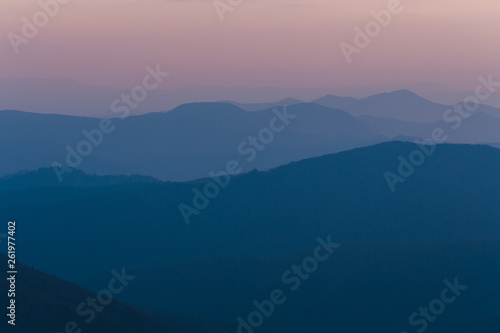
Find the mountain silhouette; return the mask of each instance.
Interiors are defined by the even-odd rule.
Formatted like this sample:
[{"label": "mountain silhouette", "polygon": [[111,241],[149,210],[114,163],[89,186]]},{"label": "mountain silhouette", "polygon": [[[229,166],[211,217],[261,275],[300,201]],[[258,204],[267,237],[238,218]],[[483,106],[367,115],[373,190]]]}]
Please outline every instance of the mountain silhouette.
[{"label": "mountain silhouette", "polygon": [[[180,203],[193,207],[196,190],[203,192],[210,178],[184,183],[150,183],[107,186],[86,191],[80,188],[51,187],[36,189],[0,191],[0,218],[22,220],[19,229],[26,244],[20,250],[28,264],[37,263],[40,269],[83,285],[98,272],[107,270],[110,265],[134,266],[171,260],[193,260],[230,254],[241,257],[284,256],[307,250],[319,235],[332,234],[340,242],[392,242],[404,244],[415,244],[456,242],[500,236],[500,227],[495,222],[498,218],[500,150],[485,146],[439,145],[431,156],[392,192],[384,175],[388,171],[398,174],[399,156],[408,156],[419,147],[411,143],[393,142],[297,162],[265,172],[253,172],[231,178],[229,185],[196,214],[188,216],[189,226],[179,208]],[[97,263],[83,260],[92,253],[101,257]],[[57,244],[38,237],[42,233],[58,240]],[[59,252],[60,247],[80,250]]]},{"label": "mountain silhouette", "polygon": [[[345,97],[326,96],[312,102],[332,108],[338,108],[346,111],[355,116],[368,116],[395,119],[410,122],[436,122],[442,120],[444,112],[453,106],[436,103],[428,100],[408,90],[398,90],[388,93],[384,93],[375,95],[362,99],[357,99]],[[483,112],[495,117],[500,118],[500,110],[482,104],[477,112]]]},{"label": "mountain silhouette", "polygon": [[445,133],[447,138],[446,143],[490,144],[493,145],[500,143],[500,134],[497,130],[500,126],[500,119],[485,113],[478,112],[467,118],[460,117],[457,113],[451,118],[447,118],[448,121],[441,120],[437,122],[427,123],[408,122],[394,119],[384,118],[369,116],[360,116],[358,118],[364,121],[374,130],[392,139],[401,136],[405,136],[417,138],[424,140],[430,141],[433,136],[433,132],[437,129],[442,129]]},{"label": "mountain silhouette", "polygon": [[[333,326],[338,332],[381,331],[410,331],[409,315],[439,297],[446,280],[466,285],[467,289],[429,328],[429,332],[448,332],[455,327],[490,328],[500,310],[497,283],[499,278],[500,232],[499,220],[500,150],[487,146],[461,145],[439,145],[392,193],[384,176],[387,171],[398,173],[399,157],[410,159],[412,152],[432,149],[405,142],[391,142],[295,162],[267,171],[254,171],[233,177],[187,224],[179,209],[181,203],[195,206],[192,198],[214,180],[207,178],[181,183],[169,183],[146,181],[130,182],[130,178],[120,177],[97,181],[95,176],[80,175],[74,186],[55,186],[47,170],[21,176],[38,180],[32,186],[2,186],[3,182],[9,183],[12,177],[0,179],[0,220],[18,219],[17,233],[23,237],[17,256],[30,265],[97,292],[109,279],[109,271],[114,267],[127,267],[137,278],[137,284],[123,292],[119,298],[155,314],[151,323],[172,319],[167,315],[174,312],[189,318],[208,318],[209,322],[222,323],[227,332],[236,330],[238,316],[247,316],[254,308],[253,301],[263,302],[275,288],[288,290],[282,276],[285,271],[313,253],[319,236],[341,245],[324,264],[301,284],[300,290],[286,293],[288,301],[266,320],[263,329],[300,333],[313,326],[317,332],[330,332]],[[40,289],[47,283],[42,280],[33,285]],[[86,176],[94,187],[84,187]]]},{"label": "mountain silhouette", "polygon": [[[140,332],[181,333],[200,332],[213,333],[228,329],[229,325],[214,324],[210,322],[204,322],[200,319],[164,314],[160,317],[156,314],[148,315],[114,298],[110,300],[104,296],[105,303],[99,303],[99,298],[96,293],[88,291],[73,283],[68,282],[17,262],[16,289],[16,326],[8,325],[5,319],[0,325],[1,332],[64,332],[75,330],[84,333],[96,332],[119,333],[126,332],[131,333]],[[111,279],[116,279],[113,286],[118,290],[127,288],[119,285],[119,280],[110,272],[108,279],[99,289],[107,289]],[[95,309],[90,305],[83,306],[80,311],[83,315],[78,315],[77,310],[82,303],[86,303],[90,299],[97,300]],[[1,286],[3,290],[10,290],[7,279],[2,279]],[[7,264],[7,256],[0,254],[0,261]],[[3,263],[1,268],[7,268]]]},{"label": "mountain silhouette", "polygon": [[[287,112],[296,116],[287,126],[282,128],[280,120],[273,122],[280,130],[269,139],[270,123],[284,109],[247,112],[231,104],[217,103],[194,103],[181,106],[169,112],[127,117],[123,120],[116,118],[112,120],[113,132],[99,136],[95,132],[100,126],[101,119],[54,115],[47,115],[8,111],[0,111],[0,153],[10,162],[0,165],[0,177],[24,170],[33,170],[51,165],[56,161],[60,165],[74,167],[93,174],[147,175],[163,180],[182,181],[205,177],[212,171],[224,170],[229,161],[237,159],[243,171],[272,168],[293,161],[382,142],[386,139],[374,131],[363,122],[340,110],[334,110],[315,104],[299,104],[288,107]],[[261,134],[266,144],[260,139],[257,143],[259,151],[251,145],[249,137],[259,138]],[[86,149],[84,154],[78,154],[78,146],[83,143]],[[90,144],[90,135],[97,144]]]}]

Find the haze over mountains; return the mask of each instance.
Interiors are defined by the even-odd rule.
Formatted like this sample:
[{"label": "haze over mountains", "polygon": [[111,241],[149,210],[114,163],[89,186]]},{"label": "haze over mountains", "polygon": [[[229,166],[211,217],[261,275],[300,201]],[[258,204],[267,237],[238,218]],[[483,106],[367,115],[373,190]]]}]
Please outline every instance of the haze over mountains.
[{"label": "haze over mountains", "polygon": [[[114,99],[119,98],[124,93],[130,93],[130,88],[126,89],[107,86],[89,86],[72,79],[12,78],[0,78],[0,109],[12,109],[30,112],[106,118],[114,115],[111,110],[111,104]],[[147,99],[132,111],[135,115],[169,110],[186,103],[199,102],[217,102],[223,100],[235,100],[243,102],[260,101],[275,101],[294,96],[306,100],[312,100],[328,93],[332,90],[326,88],[310,89],[305,88],[241,87],[228,87],[194,86],[159,89],[149,92]],[[26,97],[29,91],[29,98]]]},{"label": "haze over mountains", "polygon": [[[283,303],[275,306],[258,331],[302,333],[313,327],[315,332],[389,332],[409,332],[416,327],[432,333],[494,333],[500,325],[499,317],[500,243],[500,195],[500,149],[500,110],[482,104],[475,113],[464,113],[456,106],[433,103],[405,89],[363,98],[341,97],[330,94],[309,102],[290,97],[275,103],[210,102],[183,104],[169,111],[106,119],[34,113],[11,110],[0,111],[0,153],[9,161],[0,165],[0,220],[16,219],[23,242],[17,253],[22,262],[96,292],[108,283],[110,270],[122,267],[137,277],[99,321],[87,331],[118,332],[223,332],[251,333],[246,316],[263,305],[276,287],[285,294]],[[22,312],[51,302],[56,304],[52,314],[39,311],[22,327],[57,330],[90,291],[22,266],[24,294]],[[282,275],[312,255],[320,237],[337,245],[333,254],[307,277]],[[436,322],[410,316],[436,297],[446,285],[456,291],[456,300]],[[436,129],[444,131],[446,144],[423,147],[406,141],[428,141]],[[214,196],[202,194],[214,182],[219,186]],[[414,151],[422,151],[423,160],[412,167]],[[44,281],[50,296],[38,289],[34,280]],[[391,185],[386,173],[390,172],[396,177],[410,173]],[[230,177],[223,174],[230,168],[237,171]],[[82,142],[87,142],[88,153],[82,153]],[[66,293],[79,296],[68,299]]]},{"label": "haze over mountains", "polygon": [[[271,137],[264,137],[265,146],[261,143],[254,148],[248,136],[257,137],[262,129],[270,127],[270,121],[278,117],[272,109],[255,112],[246,112],[230,104],[214,103],[196,103],[181,106],[169,112],[130,117],[123,120],[114,119],[115,132],[103,135],[101,144],[95,147],[89,156],[82,156],[80,165],[72,162],[78,160],[74,152],[81,140],[89,140],[82,132],[99,128],[100,119],[52,115],[44,115],[10,111],[0,111],[0,152],[8,156],[11,162],[0,167],[0,175],[51,166],[54,161],[92,173],[103,174],[139,174],[148,175],[164,180],[189,180],[205,177],[212,171],[224,170],[228,161],[233,160],[239,161],[243,171],[272,168],[292,161],[381,142],[385,138],[369,128],[366,124],[343,111],[330,109],[314,104],[300,104],[289,107],[286,112],[294,117],[284,122],[278,118],[275,123],[278,128],[287,125]],[[277,112],[283,115],[283,107]]]},{"label": "haze over mountains", "polygon": [[[130,93],[130,89],[120,88],[109,86],[96,86],[86,85],[73,79],[43,78],[0,78],[0,110],[17,110],[48,114],[58,114],[104,118],[112,117],[111,102],[125,93]],[[197,86],[196,85],[174,88],[168,87],[148,92],[148,98],[131,112],[136,115],[169,110],[186,103],[203,102],[233,101],[239,104],[274,104],[269,101],[281,101],[292,97],[305,102],[315,101],[325,96],[332,95],[347,99],[351,96],[357,99],[363,99],[371,96],[394,91],[400,86],[381,85],[332,88],[270,87],[231,87]],[[458,90],[434,83],[425,82],[416,84],[406,84],[404,88],[442,105],[453,105],[474,93]],[[500,93],[494,93],[485,103],[493,107],[500,108]],[[339,104],[331,107],[343,109]],[[264,109],[268,107],[261,107],[256,110]]]},{"label": "haze over mountains", "polygon": [[[446,134],[446,142],[453,143],[489,144],[497,147],[500,143],[500,110],[482,104],[474,113],[461,113],[450,106],[433,103],[409,91],[402,90],[361,99],[328,95],[309,104],[295,99],[287,99],[277,103],[242,104],[229,102],[223,103],[197,103],[185,104],[167,112],[152,113],[140,116],[130,116],[125,119],[113,118],[111,133],[95,134],[102,120],[95,118],[37,114],[14,111],[0,111],[0,153],[11,161],[0,166],[0,176],[11,174],[24,170],[34,170],[55,164],[75,168],[100,175],[113,174],[139,174],[151,176],[161,180],[182,181],[206,177],[209,173],[224,170],[228,161],[236,160],[241,167],[241,172],[247,172],[253,169],[264,170],[294,161],[365,146],[391,140],[429,140],[436,128],[442,129]],[[269,128],[271,120],[276,117],[275,108],[282,113],[286,104],[290,118],[284,129],[261,139],[261,130]],[[91,153],[86,156],[78,151],[80,143],[92,141]]]},{"label": "haze over mountains", "polygon": [[134,1],[0,0],[2,41],[0,78],[0,269],[4,271],[0,283],[0,333],[500,333],[500,96],[499,0],[455,1],[292,0],[254,1],[226,0],[148,0]]},{"label": "haze over mountains", "polygon": [[[373,116],[385,118],[389,118],[412,122],[435,122],[443,119],[443,115],[446,110],[453,107],[450,105],[445,105],[432,102],[421,97],[408,90],[400,90],[389,93],[385,93],[372,96],[364,99],[342,98],[330,95],[324,97],[313,102],[329,107],[336,108],[340,108],[355,116]],[[486,113],[495,117],[500,118],[500,110],[483,104],[475,113]]]},{"label": "haze over mountains", "polygon": [[[457,105],[437,104],[405,89],[361,98],[326,95],[310,102],[290,97],[275,103],[208,102],[183,104],[169,111],[106,119],[8,110],[0,111],[0,152],[9,162],[0,164],[0,220],[17,219],[22,242],[17,255],[25,263],[97,293],[109,280],[109,271],[122,267],[137,277],[93,327],[84,327],[83,332],[253,332],[247,321],[255,309],[262,309],[272,290],[283,291],[284,303],[276,304],[258,331],[265,333],[304,333],[314,327],[315,332],[408,332],[417,327],[431,333],[496,333],[499,326],[500,241],[500,197],[497,190],[500,186],[500,110],[481,104],[476,112],[466,113]],[[30,329],[60,330],[83,298],[94,295],[80,287],[22,266],[22,314],[47,302],[55,304],[51,312],[32,313],[22,327]],[[307,277],[282,275],[312,255],[321,237],[336,244],[333,254]],[[447,286],[456,292],[456,300],[436,322],[417,314]],[[437,128],[445,134],[444,144],[423,147],[410,142],[428,142]],[[203,192],[215,182],[219,186],[214,196]],[[418,163],[413,159],[416,151],[425,157]],[[390,184],[387,172],[401,179]],[[224,175],[228,169],[237,170],[231,177]],[[35,279],[49,288],[42,291]]]}]

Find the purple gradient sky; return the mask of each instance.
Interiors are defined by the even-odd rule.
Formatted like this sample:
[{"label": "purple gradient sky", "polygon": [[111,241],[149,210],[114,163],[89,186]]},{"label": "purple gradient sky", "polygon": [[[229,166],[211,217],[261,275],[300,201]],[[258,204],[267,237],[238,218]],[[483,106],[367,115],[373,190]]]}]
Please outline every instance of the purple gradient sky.
[{"label": "purple gradient sky", "polygon": [[32,17],[40,8],[37,1],[1,0],[0,5],[0,33],[4,36],[0,45],[0,78],[13,77],[41,77],[72,78],[87,84],[126,87],[136,84],[144,75],[144,66],[158,64],[171,73],[167,87],[187,85],[333,87],[372,84],[402,84],[431,81],[465,89],[475,86],[479,75],[500,74],[500,41],[498,34],[500,23],[500,0],[401,0],[404,9],[382,33],[348,65],[339,47],[341,41],[352,43],[355,25],[363,27],[371,18],[370,11],[384,9],[389,1],[369,0],[244,0],[233,12],[227,13],[225,22],[220,21],[210,0],[74,0],[62,7],[60,12],[26,45],[21,45],[19,55],[14,53],[7,37],[8,32],[20,33],[23,16]]}]

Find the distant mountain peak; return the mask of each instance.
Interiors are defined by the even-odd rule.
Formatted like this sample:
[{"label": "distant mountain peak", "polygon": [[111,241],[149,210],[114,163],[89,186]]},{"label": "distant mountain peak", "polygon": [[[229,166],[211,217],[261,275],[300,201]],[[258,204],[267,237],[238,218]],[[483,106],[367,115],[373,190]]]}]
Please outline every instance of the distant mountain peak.
[{"label": "distant mountain peak", "polygon": [[276,103],[276,104],[287,105],[295,104],[304,103],[304,101],[294,98],[290,97],[282,100]]},{"label": "distant mountain peak", "polygon": [[401,90],[397,90],[389,92],[379,94],[366,98],[368,99],[380,97],[384,96],[395,98],[395,97],[404,98],[417,98],[422,100],[426,100],[426,99],[407,89],[399,89]]},{"label": "distant mountain peak", "polygon": [[193,103],[189,103],[181,105],[167,112],[170,114],[174,114],[180,112],[185,112],[204,113],[225,111],[238,112],[246,112],[238,106],[228,102],[195,102]]},{"label": "distant mountain peak", "polygon": [[336,100],[343,100],[355,101],[359,100],[353,97],[341,96],[334,95],[332,94],[328,94],[326,95],[315,100],[315,101],[319,101]]}]

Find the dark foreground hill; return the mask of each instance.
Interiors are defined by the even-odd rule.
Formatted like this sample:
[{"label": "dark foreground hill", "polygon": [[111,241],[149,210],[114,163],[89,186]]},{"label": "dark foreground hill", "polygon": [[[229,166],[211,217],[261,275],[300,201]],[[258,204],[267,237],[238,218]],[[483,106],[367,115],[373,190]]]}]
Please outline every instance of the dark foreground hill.
[{"label": "dark foreground hill", "polygon": [[[260,303],[270,299],[271,292],[276,289],[282,290],[287,301],[276,305],[272,316],[266,318],[263,327],[277,329],[292,333],[308,332],[312,326],[315,332],[415,332],[425,326],[421,315],[415,317],[411,324],[409,317],[420,308],[428,308],[430,304],[444,296],[453,300],[445,304],[445,309],[426,323],[429,333],[453,327],[463,327],[461,332],[489,332],[471,328],[480,328],[489,323],[498,330],[500,326],[498,320],[487,318],[500,312],[500,290],[497,286],[500,276],[500,240],[485,240],[448,244],[418,245],[384,244],[342,244],[323,262],[318,262],[317,271],[301,269],[301,273],[283,275],[295,265],[300,265],[314,255],[314,248],[299,254],[280,258],[240,259],[215,258],[186,263],[173,263],[135,268],[131,271],[141,277],[136,288],[125,291],[124,296],[128,301],[142,303],[169,311],[175,311],[232,322],[234,333],[238,325],[236,317],[246,318],[256,307],[252,304],[255,300]],[[458,290],[441,291],[451,284],[458,284]]]},{"label": "dark foreground hill", "polygon": [[[18,263],[15,293],[16,315],[15,326],[6,323],[5,314],[0,326],[0,332],[48,332],[117,333],[213,333],[222,331],[226,327],[204,324],[197,320],[184,318],[180,319],[172,315],[164,316],[160,319],[149,316],[115,299],[102,298],[105,302],[101,303],[97,294],[85,290],[73,283],[67,282],[27,266]],[[9,290],[9,285],[7,279],[2,279],[0,285],[2,292]],[[109,283],[114,276],[109,273],[109,279],[98,289],[105,289],[109,291]],[[1,268],[6,270],[7,257],[0,254]],[[126,287],[116,279],[112,286],[117,290]],[[1,303],[5,313],[8,301],[5,294]],[[92,299],[95,303],[86,303]]]},{"label": "dark foreground hill", "polygon": [[[487,146],[439,145],[431,155],[414,153],[431,149],[407,143],[394,142],[301,161],[264,172],[253,172],[228,179],[203,179],[187,183],[130,183],[96,187],[94,192],[83,192],[81,187],[53,187],[0,190],[0,220],[17,219],[18,257],[29,264],[97,291],[108,282],[110,269],[124,267],[138,277],[120,296],[126,301],[162,313],[178,312],[191,317],[201,317],[232,324],[225,332],[237,331],[237,316],[246,317],[255,309],[254,301],[263,302],[277,288],[287,290],[287,301],[279,305],[260,328],[296,333],[309,332],[415,332],[424,325],[420,313],[411,324],[409,317],[421,307],[438,306],[434,299],[446,297],[446,310],[433,309],[440,314],[427,320],[427,332],[492,326],[500,310],[499,295],[500,219],[500,150]],[[283,273],[312,254],[320,236],[324,239],[328,237],[342,246],[301,281],[300,289],[290,292],[291,283],[283,283]],[[442,294],[444,287],[452,288],[445,282],[467,285],[466,289],[451,302],[449,292]],[[385,176],[388,172],[399,175],[405,181],[395,184],[392,192]],[[181,203],[198,211],[184,218],[179,209]],[[400,160],[414,160],[418,156],[427,156],[413,167]],[[225,184],[213,193],[215,183]],[[200,197],[206,186],[208,199]]]},{"label": "dark foreground hill", "polygon": [[492,316],[488,318],[483,319],[472,322],[462,323],[461,325],[451,328],[436,332],[430,332],[433,333],[478,333],[476,332],[485,333],[497,333],[500,328],[500,315]]},{"label": "dark foreground hill", "polygon": [[[203,201],[207,204],[205,208],[192,201],[211,179],[187,183],[156,183],[103,187],[96,193],[85,193],[70,197],[64,188],[48,188],[35,190],[0,191],[0,220],[16,219],[23,244],[18,251],[24,262],[36,265],[43,270],[82,284],[88,277],[105,272],[118,265],[128,267],[170,261],[194,260],[203,258],[233,256],[242,257],[266,257],[290,255],[308,249],[319,235],[331,234],[339,242],[388,242],[406,244],[446,243],[488,238],[500,238],[500,192],[500,150],[485,146],[442,145],[402,183],[397,183],[393,193],[383,175],[388,171],[398,174],[399,156],[407,157],[419,147],[413,144],[395,142],[302,161],[265,172],[254,172],[232,178],[226,188],[219,189],[219,195]],[[195,213],[183,216],[179,208],[181,204],[197,209]],[[34,206],[38,200],[47,204]],[[69,197],[65,201],[61,193]],[[99,261],[88,260],[94,257]]]}]

